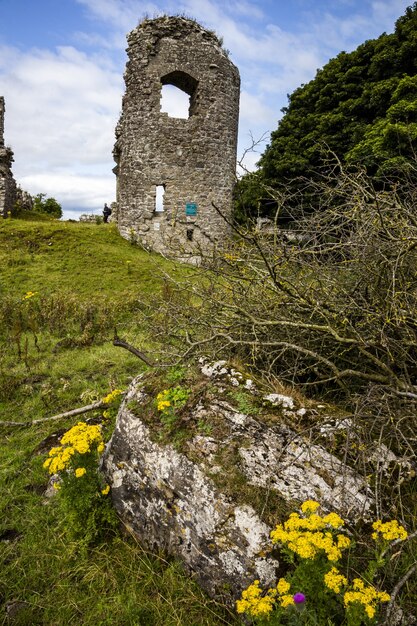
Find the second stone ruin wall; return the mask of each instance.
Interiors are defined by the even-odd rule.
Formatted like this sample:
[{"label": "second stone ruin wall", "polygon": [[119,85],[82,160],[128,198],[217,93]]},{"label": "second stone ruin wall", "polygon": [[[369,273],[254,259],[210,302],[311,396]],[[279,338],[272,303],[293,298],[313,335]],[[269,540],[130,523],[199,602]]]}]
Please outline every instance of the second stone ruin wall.
[{"label": "second stone ruin wall", "polygon": [[11,149],[5,146],[4,141],[4,125],[5,105],[4,98],[0,96],[0,215],[8,216],[7,214],[12,212],[16,199],[16,183],[12,174],[11,167],[13,160],[13,153]]}]

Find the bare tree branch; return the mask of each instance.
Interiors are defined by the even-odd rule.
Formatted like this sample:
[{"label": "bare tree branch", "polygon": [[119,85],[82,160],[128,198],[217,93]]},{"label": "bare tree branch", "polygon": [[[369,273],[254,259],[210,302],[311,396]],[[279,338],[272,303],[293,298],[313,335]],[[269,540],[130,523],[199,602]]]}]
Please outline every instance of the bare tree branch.
[{"label": "bare tree branch", "polygon": [[121,347],[127,350],[143,361],[146,364],[151,367],[155,367],[155,363],[148,358],[145,354],[127,342],[123,340],[118,337],[116,331],[113,341],[113,346]]},{"label": "bare tree branch", "polygon": [[56,415],[47,418],[43,418],[27,422],[4,421],[0,421],[0,426],[5,426],[26,427],[33,426],[42,423],[50,421],[54,421],[76,416],[87,412],[106,407],[108,403],[106,403],[101,400],[94,403]]},{"label": "bare tree branch", "polygon": [[398,582],[394,588],[391,594],[391,598],[387,606],[387,608],[384,623],[383,621],[383,626],[391,626],[391,618],[393,613],[395,609],[395,601],[397,596],[406,582],[411,578],[417,569],[417,561],[409,569],[406,573]]}]

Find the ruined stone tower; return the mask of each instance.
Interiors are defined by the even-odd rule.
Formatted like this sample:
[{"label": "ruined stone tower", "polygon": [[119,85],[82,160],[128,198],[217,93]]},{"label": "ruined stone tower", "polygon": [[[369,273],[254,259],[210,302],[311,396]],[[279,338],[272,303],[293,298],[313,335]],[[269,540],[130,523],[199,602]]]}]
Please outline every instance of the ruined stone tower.
[{"label": "ruined stone tower", "polygon": [[[219,40],[214,33],[206,30],[193,20],[180,17],[163,17],[144,21],[128,35],[128,61],[125,73],[126,90],[123,100],[122,114],[116,130],[114,157],[116,162],[117,194],[116,218],[120,232],[126,238],[137,237],[145,247],[191,262],[196,262],[225,238],[228,232],[228,225],[215,209],[212,202],[226,215],[230,217],[235,174],[240,81],[238,70],[229,59]],[[189,95],[189,110],[187,119],[172,117],[161,111],[161,90],[164,85],[172,85]]]},{"label": "ruined stone tower", "polygon": [[14,159],[12,150],[4,145],[4,128],[5,106],[4,98],[0,95],[0,214],[5,216],[10,212],[12,212],[16,199],[16,183],[12,175],[11,166]]}]

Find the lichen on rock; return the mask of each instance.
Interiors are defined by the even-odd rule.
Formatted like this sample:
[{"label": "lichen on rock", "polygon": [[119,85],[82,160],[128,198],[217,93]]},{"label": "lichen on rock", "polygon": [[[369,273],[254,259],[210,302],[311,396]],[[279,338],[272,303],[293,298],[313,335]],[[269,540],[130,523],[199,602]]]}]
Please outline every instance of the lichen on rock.
[{"label": "lichen on rock", "polygon": [[[256,578],[266,585],[274,583],[279,563],[270,546],[271,514],[278,523],[288,512],[288,507],[298,506],[303,499],[315,499],[321,502],[324,510],[335,510],[350,520],[365,515],[372,505],[371,493],[364,478],[318,444],[310,442],[288,425],[288,411],[299,419],[300,403],[291,398],[274,406],[252,385],[248,388],[247,377],[223,362],[211,365],[202,362],[199,373],[193,372],[194,391],[168,428],[161,420],[155,405],[156,390],[163,384],[154,374],[139,377],[134,380],[120,409],[114,433],[105,453],[104,470],[111,485],[114,504],[122,520],[145,545],[181,558],[186,567],[210,595],[228,601],[237,598],[243,589]],[[259,409],[256,418],[242,410],[242,406],[250,407],[250,402]],[[264,418],[274,413],[273,425]],[[232,379],[238,381],[239,389],[233,384]]]}]

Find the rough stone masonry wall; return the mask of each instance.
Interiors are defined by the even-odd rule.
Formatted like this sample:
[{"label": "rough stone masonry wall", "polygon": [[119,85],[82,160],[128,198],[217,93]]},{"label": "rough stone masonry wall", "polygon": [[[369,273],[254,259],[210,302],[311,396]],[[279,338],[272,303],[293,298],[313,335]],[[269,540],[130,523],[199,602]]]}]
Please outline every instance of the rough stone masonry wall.
[{"label": "rough stone masonry wall", "polygon": [[11,149],[4,144],[4,125],[5,105],[4,98],[0,96],[0,215],[5,215],[5,217],[10,210],[11,213],[16,200],[16,183],[12,174],[11,167],[13,160],[13,153]]},{"label": "rough stone masonry wall", "polygon": [[[117,180],[117,220],[120,233],[127,238],[137,237],[145,247],[192,262],[213,249],[228,234],[228,225],[211,204],[218,206],[226,215],[230,215],[235,174],[240,82],[238,70],[229,59],[215,34],[204,29],[194,21],[179,17],[163,17],[152,20],[146,20],[128,35],[128,61],[125,74],[126,92],[123,101],[122,114],[116,130],[116,141],[114,152]],[[161,90],[163,84],[172,84],[190,95],[189,119],[174,118],[161,111]],[[155,211],[156,186],[164,186],[164,212]]]}]

